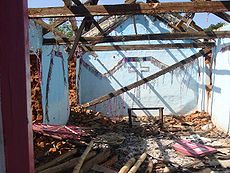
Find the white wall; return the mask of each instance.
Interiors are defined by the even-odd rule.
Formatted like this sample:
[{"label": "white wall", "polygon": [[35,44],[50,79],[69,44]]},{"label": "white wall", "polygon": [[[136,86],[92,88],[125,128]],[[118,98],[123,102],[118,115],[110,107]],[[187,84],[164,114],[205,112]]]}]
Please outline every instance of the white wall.
[{"label": "white wall", "polygon": [[[81,94],[81,103],[85,103],[91,100],[115,90],[119,89],[130,84],[155,73],[162,69],[150,60],[143,61],[129,61],[124,63],[117,71],[113,72],[109,77],[100,77],[108,71],[115,68],[119,61],[128,57],[140,58],[152,57],[157,60],[168,66],[180,61],[198,52],[200,49],[191,48],[186,49],[173,49],[151,50],[114,51],[105,51],[107,52],[98,51],[95,53],[99,56],[96,58],[87,53],[82,58],[90,67],[86,67],[85,65],[81,65],[81,80],[80,84]],[[188,64],[183,68],[179,68],[170,73],[163,75],[158,78],[132,90],[91,108],[110,116],[117,115],[126,115],[128,107],[154,107],[163,106],[165,114],[177,114],[182,115],[187,114],[197,109],[197,107],[199,96],[199,89],[201,86],[198,81],[199,69],[198,60]],[[135,15],[137,34],[167,33],[172,30],[162,22],[151,16]],[[121,35],[135,35],[134,17],[130,17],[130,18],[117,27],[110,35],[112,36]],[[162,41],[147,40],[143,41],[128,42],[114,43],[115,44],[127,45],[136,44],[152,44],[175,43],[188,43],[192,40],[180,40]],[[152,111],[138,111],[138,115],[152,115]],[[96,69],[99,73],[95,73],[91,67]],[[201,56],[200,61],[204,60]],[[107,45],[114,45],[112,43]],[[155,115],[158,112],[154,112]]]},{"label": "white wall", "polygon": [[[68,89],[68,60],[67,62],[68,55],[65,51],[63,46],[54,46],[50,45],[46,46],[42,46],[43,37],[42,34],[42,28],[38,25],[31,21],[30,20],[29,31],[29,39],[30,51],[33,51],[35,54],[38,50],[42,51],[41,67],[42,71],[42,82],[41,86],[42,94],[43,119],[43,123],[52,124],[60,124],[62,125],[67,123],[69,115]],[[53,56],[54,62],[51,74],[50,85],[48,95],[48,99],[46,99],[47,78],[50,65],[50,61]],[[48,114],[49,120],[48,122],[45,115],[46,103],[48,101]],[[48,32],[44,37],[52,38],[54,36]],[[57,56],[51,53],[55,51],[59,53],[63,56]],[[66,83],[64,82],[64,78],[66,79]],[[63,64],[64,66],[64,71],[63,68]]]},{"label": "white wall", "polygon": [[[213,73],[213,86],[217,89],[213,89],[211,104],[211,109],[210,113],[212,114],[212,119],[215,125],[220,129],[227,133],[230,133],[230,41],[229,37],[224,39],[217,39],[216,42],[217,46],[215,50]],[[222,30],[230,31],[230,25],[228,25],[222,28],[220,29]]]}]

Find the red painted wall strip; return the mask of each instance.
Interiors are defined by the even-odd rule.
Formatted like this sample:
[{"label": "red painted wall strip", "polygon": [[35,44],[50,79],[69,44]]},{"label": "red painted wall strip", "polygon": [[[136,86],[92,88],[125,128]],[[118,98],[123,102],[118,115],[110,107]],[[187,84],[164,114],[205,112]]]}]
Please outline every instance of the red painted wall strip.
[{"label": "red painted wall strip", "polygon": [[29,65],[28,42],[28,27],[27,4],[27,0],[21,0],[17,1],[13,0],[0,0],[0,32],[1,36],[0,41],[0,63],[1,93],[1,98],[3,122],[4,142],[5,148],[6,170],[7,173],[30,173],[34,172],[33,148],[32,141],[33,143],[32,132],[32,120],[30,104],[30,82]]}]

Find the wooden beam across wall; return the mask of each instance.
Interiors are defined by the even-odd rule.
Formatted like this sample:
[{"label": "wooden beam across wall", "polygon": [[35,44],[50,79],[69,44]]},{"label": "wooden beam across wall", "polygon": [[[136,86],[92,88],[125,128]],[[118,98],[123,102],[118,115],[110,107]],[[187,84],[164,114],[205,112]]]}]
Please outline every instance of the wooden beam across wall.
[{"label": "wooden beam across wall", "polygon": [[[228,22],[230,22],[230,15],[226,13],[222,12],[217,12],[213,13],[213,14]],[[192,1],[196,1],[194,2],[201,1],[211,1],[209,0],[190,0]]]},{"label": "wooden beam across wall", "polygon": [[172,2],[162,3],[140,3],[112,5],[87,5],[73,6],[69,9],[65,7],[60,7],[38,8],[30,8],[28,12],[29,18],[43,18],[66,17],[74,17],[95,16],[118,15],[126,15],[143,14],[147,14],[152,15],[164,13],[173,13],[177,12],[190,13],[198,13],[207,12],[211,13],[226,12],[230,11],[230,1],[209,1],[205,2],[201,1],[202,2],[176,2],[170,3]]},{"label": "wooden beam across wall", "polygon": [[[187,40],[206,39],[225,38],[230,38],[230,31],[205,31],[203,32],[184,32],[170,33],[150,34],[136,35],[116,36],[109,36],[103,37],[105,36],[85,37],[81,37],[80,42],[84,44],[85,43],[89,43],[89,42],[93,44],[94,42],[99,43],[121,42],[133,41],[146,40]],[[44,39],[43,42],[43,44],[54,44],[58,41],[60,43],[64,42],[60,40],[55,41],[57,40],[54,39]],[[74,41],[72,40],[70,39],[70,41]]]},{"label": "wooden beam across wall", "polygon": [[190,40],[199,39],[205,39],[224,38],[230,38],[230,31],[209,31],[204,32],[186,32],[174,33],[170,33],[150,34],[146,34],[140,35],[142,34],[137,35],[121,36],[109,36],[105,37],[101,36],[93,37],[82,37],[81,43],[82,42],[94,42],[96,41],[98,43],[117,42],[133,41],[142,40],[183,40],[192,39]]},{"label": "wooden beam across wall", "polygon": [[227,22],[230,23],[230,15],[226,13],[222,13],[220,12],[218,13],[214,13],[214,14]]},{"label": "wooden beam across wall", "polygon": [[87,103],[80,105],[85,108],[99,104],[103,102],[119,95],[132,89],[142,85],[163,75],[174,70],[179,67],[183,66],[186,64],[190,63],[200,57],[206,55],[210,53],[212,51],[209,49],[202,49],[202,50],[195,54],[185,59],[170,66],[158,72],[140,80],[129,85],[118,90],[112,92],[100,97],[93,100]]},{"label": "wooden beam across wall", "polygon": [[165,44],[151,44],[133,45],[120,45],[102,46],[86,46],[88,47],[90,51],[116,51],[125,50],[123,51],[132,50],[153,50],[170,49],[178,49],[195,48],[199,48],[214,47],[215,45],[215,43],[211,42],[203,42],[201,43],[183,43]]},{"label": "wooden beam across wall", "polygon": [[125,50],[123,51],[132,50],[152,50],[169,49],[178,49],[195,48],[196,48],[214,47],[216,43],[212,42],[201,42],[199,43],[179,43],[161,44],[150,44],[132,45],[117,45],[103,46],[85,45],[88,49],[88,50],[93,51],[114,51]]}]

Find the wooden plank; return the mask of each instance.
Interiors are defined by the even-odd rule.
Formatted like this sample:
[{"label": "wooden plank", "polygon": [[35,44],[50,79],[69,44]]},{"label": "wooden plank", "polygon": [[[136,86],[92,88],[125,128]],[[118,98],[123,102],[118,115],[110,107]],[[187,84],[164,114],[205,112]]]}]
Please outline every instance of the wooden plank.
[{"label": "wooden plank", "polygon": [[[230,22],[230,15],[226,13],[222,12],[215,12],[217,13],[212,13],[224,20],[228,22]],[[210,1],[208,0],[190,0],[193,1]]]},{"label": "wooden plank", "polygon": [[[110,26],[112,27],[104,29],[103,27],[104,34],[107,35],[113,30],[121,23],[129,17],[127,16],[123,16],[124,19],[123,20],[119,20],[117,21],[116,19],[116,23],[113,22]],[[102,22],[108,22],[111,17],[116,17],[114,16],[103,16],[105,17],[100,18],[97,23],[98,23],[100,27],[101,27],[100,25],[104,23]],[[128,4],[134,3],[137,1],[135,0],[126,0],[125,3]],[[83,34],[88,33],[86,32],[91,32],[91,30],[93,30],[95,26],[91,26],[90,31],[83,32]],[[122,17],[121,15],[120,17]]]},{"label": "wooden plank", "polygon": [[220,12],[218,13],[214,13],[215,15],[221,18],[227,22],[230,23],[230,15],[226,13],[222,13]]},{"label": "wooden plank", "polygon": [[[92,24],[93,22],[96,28],[97,27],[99,31],[100,31],[102,35],[104,35],[104,31],[103,30],[98,23],[93,17],[94,16],[91,16],[86,19],[88,20],[93,20],[91,21],[87,21],[86,25],[85,23],[85,29],[86,27],[86,26],[90,28],[90,27]],[[97,1],[87,1],[83,4],[88,5],[95,5],[99,2]],[[75,4],[79,6],[83,6],[83,5],[80,0],[72,0]],[[87,26],[88,25],[90,26]]]},{"label": "wooden plank", "polygon": [[183,60],[168,67],[154,74],[140,80],[129,85],[118,90],[114,91],[110,93],[95,99],[87,103],[80,105],[85,108],[99,104],[103,102],[119,95],[130,90],[148,82],[157,78],[165,74],[174,70],[179,67],[183,66],[186,64],[190,63],[196,59],[202,56],[209,54],[212,51],[209,49],[202,49],[202,50],[195,54]]},{"label": "wooden plank", "polygon": [[106,149],[104,150],[98,154],[93,158],[83,164],[82,169],[81,168],[80,173],[88,173],[89,171],[93,166],[93,165],[102,163],[103,162],[107,160],[111,155],[111,151],[110,149]]},{"label": "wooden plank", "polygon": [[85,26],[86,18],[84,18],[78,30],[77,31],[75,38],[74,43],[69,54],[68,60],[69,59],[70,60],[73,56],[77,47],[78,44],[81,37],[81,35]]},{"label": "wooden plank", "polygon": [[226,12],[230,11],[230,1],[210,1],[206,2],[200,1],[202,2],[176,2],[170,3],[172,2],[162,3],[140,3],[112,5],[87,5],[73,6],[69,9],[65,7],[60,7],[38,8],[30,8],[28,12],[29,18],[42,18],[65,17],[71,17],[94,16],[117,15],[124,15],[145,14],[149,14],[151,15],[165,13],[174,13],[178,12],[191,13],[198,13],[207,12],[211,13],[220,12]]},{"label": "wooden plank", "polygon": [[146,40],[182,40],[187,39],[191,40],[198,39],[206,39],[225,38],[229,38],[230,36],[230,31],[208,31],[206,32],[188,32],[172,33],[168,33],[152,34],[138,35],[120,36],[112,36],[104,37],[100,36],[96,37],[86,37],[82,38],[82,42],[88,41],[86,42],[92,42],[97,41],[98,43],[113,42],[123,42],[127,41]]},{"label": "wooden plank", "polygon": [[195,48],[196,48],[214,47],[216,43],[210,42],[202,42],[200,43],[184,43],[166,44],[149,44],[143,45],[145,44],[139,45],[122,45],[104,46],[87,46],[87,48],[91,51],[111,51],[126,50],[124,51],[131,50],[152,50],[169,49],[178,49]]},{"label": "wooden plank", "polygon": [[56,165],[61,163],[63,161],[67,159],[72,157],[73,156],[77,153],[78,149],[74,149],[74,150],[68,152],[58,157],[47,163],[40,166],[35,169],[35,172],[39,172],[49,168]]},{"label": "wooden plank", "polygon": [[[116,36],[105,36],[107,37],[102,36],[86,37],[82,37],[80,40],[81,43],[86,44],[90,42],[92,44],[97,43],[101,43],[120,42],[132,41],[145,40],[187,40],[206,39],[225,38],[230,38],[230,31],[206,31],[201,32],[184,32],[170,33],[150,34],[136,35]],[[43,43],[46,44],[51,44],[55,43],[54,39],[45,39]],[[58,40],[59,43],[64,43],[60,40]],[[73,41],[72,39],[69,41]]]},{"label": "wooden plank", "polygon": [[105,37],[101,36],[93,37],[83,37],[81,40],[82,43],[91,42],[103,43],[114,42],[124,42],[128,41],[147,40],[187,40],[202,39],[206,39],[225,38],[230,38],[230,31],[208,31],[206,32],[188,32],[172,33],[168,33],[152,34],[148,34],[140,35],[142,34],[137,35],[119,36],[109,36]]}]

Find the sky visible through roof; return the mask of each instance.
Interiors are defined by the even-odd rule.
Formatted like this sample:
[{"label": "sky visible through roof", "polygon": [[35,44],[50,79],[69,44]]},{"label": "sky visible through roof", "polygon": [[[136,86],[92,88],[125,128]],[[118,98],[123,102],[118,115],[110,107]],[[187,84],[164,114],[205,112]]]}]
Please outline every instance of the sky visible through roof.
[{"label": "sky visible through roof", "polygon": [[[219,22],[223,22],[226,23],[225,21],[216,16],[212,14],[204,13],[196,13],[194,20],[197,24],[203,28],[206,28],[212,24],[215,24]],[[28,4],[29,8],[35,8],[48,7],[63,6],[64,4],[62,0],[28,0]],[[99,4],[123,4],[124,2],[124,0],[99,0]],[[181,2],[181,1],[185,2],[189,2],[189,0],[160,0],[160,2]],[[137,0],[137,2],[145,2],[145,0]],[[86,0],[80,0],[83,2]]]}]

